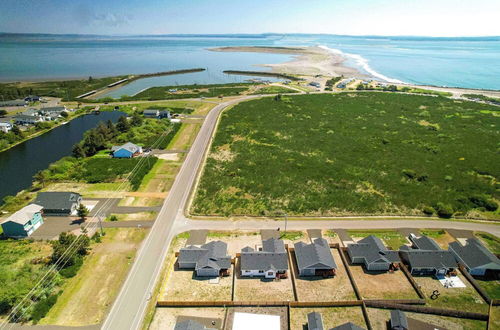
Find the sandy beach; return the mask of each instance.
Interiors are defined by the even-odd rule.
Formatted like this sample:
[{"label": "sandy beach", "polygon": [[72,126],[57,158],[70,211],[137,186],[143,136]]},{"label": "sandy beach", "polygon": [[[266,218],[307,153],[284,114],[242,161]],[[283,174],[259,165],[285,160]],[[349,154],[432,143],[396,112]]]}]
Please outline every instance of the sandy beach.
[{"label": "sandy beach", "polygon": [[223,47],[210,49],[211,51],[230,52],[244,52],[267,53],[293,55],[293,60],[284,63],[274,64],[262,64],[258,66],[271,68],[273,72],[290,74],[309,75],[340,76],[363,78],[368,78],[369,76],[360,72],[357,69],[344,65],[346,58],[339,54],[335,54],[319,47],[255,47],[243,46],[241,47]]}]

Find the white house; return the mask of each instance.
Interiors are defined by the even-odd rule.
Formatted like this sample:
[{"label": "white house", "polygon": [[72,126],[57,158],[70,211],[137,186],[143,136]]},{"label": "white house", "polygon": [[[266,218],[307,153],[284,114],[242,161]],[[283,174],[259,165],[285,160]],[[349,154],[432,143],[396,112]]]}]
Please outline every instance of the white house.
[{"label": "white house", "polygon": [[12,128],[13,127],[11,123],[5,122],[0,122],[0,131],[5,133],[9,132]]}]

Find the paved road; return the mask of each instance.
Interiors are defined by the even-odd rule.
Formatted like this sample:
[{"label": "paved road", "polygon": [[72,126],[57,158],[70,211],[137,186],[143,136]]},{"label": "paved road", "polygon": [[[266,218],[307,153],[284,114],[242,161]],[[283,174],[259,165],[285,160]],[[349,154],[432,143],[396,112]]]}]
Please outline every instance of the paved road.
[{"label": "paved road", "polygon": [[108,316],[103,325],[103,329],[115,329],[119,330],[130,329],[138,329],[141,325],[145,311],[161,269],[162,264],[173,236],[172,228],[177,217],[181,216],[192,186],[213,132],[219,113],[226,107],[242,101],[254,98],[257,96],[249,96],[222,103],[213,108],[207,116],[198,135],[179,172],[168,196],[148,236],[141,246],[131,270]]}]

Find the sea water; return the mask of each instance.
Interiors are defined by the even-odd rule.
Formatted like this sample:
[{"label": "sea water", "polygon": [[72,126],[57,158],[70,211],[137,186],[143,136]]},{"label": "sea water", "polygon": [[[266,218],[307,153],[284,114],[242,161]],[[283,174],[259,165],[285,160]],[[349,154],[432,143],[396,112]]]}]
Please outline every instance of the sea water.
[{"label": "sea water", "polygon": [[153,85],[168,85],[221,83],[242,81],[248,77],[224,75],[222,70],[266,70],[255,65],[285,62],[291,59],[290,55],[247,53],[211,52],[208,48],[231,46],[320,46],[346,56],[346,64],[357,68],[361,71],[383,81],[470,88],[500,89],[500,37],[458,38],[394,37],[363,37],[324,35],[290,35],[268,34],[263,35],[171,36],[140,36],[122,37],[67,35],[34,35],[0,34],[0,81],[16,81],[81,78],[158,72],[199,67],[208,69],[204,73],[158,77],[145,82],[136,82],[113,92],[113,96],[130,95]]}]

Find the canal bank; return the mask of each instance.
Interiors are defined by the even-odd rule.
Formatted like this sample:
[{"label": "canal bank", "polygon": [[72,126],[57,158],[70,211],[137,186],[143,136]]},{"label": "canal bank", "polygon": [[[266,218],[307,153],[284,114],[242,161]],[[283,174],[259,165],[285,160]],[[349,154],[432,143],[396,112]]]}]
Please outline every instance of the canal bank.
[{"label": "canal bank", "polygon": [[29,139],[7,150],[0,153],[0,205],[3,204],[3,200],[6,196],[15,195],[19,192],[30,187],[32,183],[33,177],[38,171],[45,169],[52,163],[66,156],[70,155],[74,144],[82,140],[84,133],[88,130],[97,126],[99,122],[110,120],[115,123],[119,117],[126,114],[119,111],[112,111],[108,112],[102,112],[98,115],[88,114],[77,117],[65,124],[51,129],[43,134]]}]

